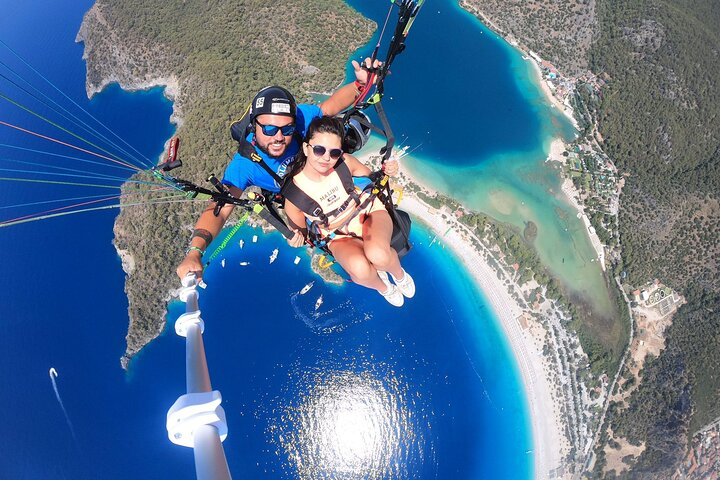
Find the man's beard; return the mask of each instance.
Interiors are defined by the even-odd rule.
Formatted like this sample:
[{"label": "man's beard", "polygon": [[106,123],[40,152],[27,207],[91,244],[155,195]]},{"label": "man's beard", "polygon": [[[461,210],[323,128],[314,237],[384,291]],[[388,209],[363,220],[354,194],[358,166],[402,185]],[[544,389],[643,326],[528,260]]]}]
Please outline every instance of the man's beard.
[{"label": "man's beard", "polygon": [[[263,146],[256,142],[256,147],[264,153],[269,157],[273,159],[278,159],[283,158],[281,157],[285,155],[289,146],[287,143],[283,142],[283,145],[285,145],[285,147],[282,152],[282,153],[278,155],[274,155],[270,153],[267,147],[263,147]],[[271,146],[272,143],[267,144]]]}]

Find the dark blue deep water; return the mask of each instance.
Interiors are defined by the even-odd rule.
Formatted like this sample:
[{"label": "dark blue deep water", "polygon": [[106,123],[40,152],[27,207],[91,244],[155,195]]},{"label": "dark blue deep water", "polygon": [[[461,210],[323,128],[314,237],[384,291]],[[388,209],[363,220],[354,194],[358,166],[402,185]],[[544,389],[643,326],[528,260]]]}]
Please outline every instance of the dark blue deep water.
[{"label": "dark blue deep water", "polygon": [[[540,106],[528,99],[527,88],[514,77],[525,73],[515,70],[518,54],[453,0],[426,1],[408,35],[405,51],[398,55],[385,82],[384,106],[398,141],[412,146],[414,153],[427,161],[460,167],[476,165],[478,161],[509,152],[530,152],[536,150],[546,135],[539,110]],[[387,14],[388,3],[348,0],[350,5],[364,15],[375,20],[381,29]],[[397,16],[396,9],[391,15],[389,25],[381,45],[379,58],[384,58]],[[379,30],[368,46],[359,51],[357,57],[369,56],[377,45]]]},{"label": "dark blue deep water", "polygon": [[[305,252],[288,248],[278,234],[264,235],[245,227],[222,255],[206,271],[207,287],[200,300],[206,325],[205,341],[213,386],[222,392],[230,433],[224,445],[234,478],[353,479],[357,478],[434,479],[529,478],[532,474],[531,440],[525,400],[511,353],[491,312],[457,259],[438,244],[429,247],[432,235],[418,224],[413,233],[414,251],[402,261],[417,280],[418,294],[401,309],[390,308],[377,294],[354,285],[326,286],[311,272]],[[184,389],[184,343],[169,329],[132,362],[129,375],[118,367],[127,328],[127,301],[123,293],[124,275],[112,244],[115,209],[0,228],[0,249],[3,258],[0,369],[0,436],[0,478],[37,479],[193,478],[193,453],[168,442],[165,429],[165,412]],[[68,95],[151,159],[156,158],[174,128],[167,122],[172,109],[159,89],[132,95],[112,86],[89,102],[85,97],[82,46],[73,42],[89,0],[68,5],[36,0],[20,5],[1,0],[0,37]],[[523,97],[510,89],[513,73],[503,64],[503,54],[478,39],[483,28],[449,2],[441,2],[441,15],[431,2],[413,30],[409,48],[448,50],[435,36],[430,20],[467,25],[453,30],[453,43],[480,47],[487,65],[486,75],[474,75],[464,92],[447,92],[452,78],[468,78],[468,66],[455,60],[442,65],[411,65],[400,55],[393,76],[412,74],[417,86],[425,84],[422,107],[409,107],[404,94],[394,94],[388,109],[397,132],[409,138],[419,137],[431,127],[416,112],[422,109],[441,117],[444,105],[464,103],[479,90],[492,92],[513,115],[523,115]],[[77,187],[1,182],[0,206],[91,194]],[[491,153],[510,143],[519,149],[535,143],[539,134],[529,115],[527,130],[497,132],[498,144],[486,146]],[[0,126],[0,143],[67,154],[65,150]],[[49,133],[53,131],[0,98],[0,120]],[[456,142],[445,142],[445,133],[423,146],[439,157],[458,154]],[[39,155],[0,146],[0,157],[33,161]],[[452,116],[460,132],[469,118],[482,112],[452,108]],[[57,386],[67,417],[57,399],[47,370],[57,369]],[[183,309],[177,303],[168,312],[172,322]],[[3,49],[0,60],[18,65],[13,56]],[[316,283],[306,295],[296,293],[311,280]],[[278,260],[269,265],[268,257],[278,247]],[[39,90],[51,92],[49,85],[33,81]],[[2,211],[1,220],[22,215]],[[316,299],[322,294],[324,303],[315,311]],[[14,91],[2,82],[0,92]],[[500,124],[516,119],[496,118]]]}]

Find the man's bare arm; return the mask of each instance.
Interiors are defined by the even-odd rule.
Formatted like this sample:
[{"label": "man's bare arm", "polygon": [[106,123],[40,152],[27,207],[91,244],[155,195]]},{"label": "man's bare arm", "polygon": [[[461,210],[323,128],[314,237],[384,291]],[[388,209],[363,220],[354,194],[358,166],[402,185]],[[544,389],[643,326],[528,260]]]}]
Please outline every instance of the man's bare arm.
[{"label": "man's bare arm", "polygon": [[[195,272],[199,279],[202,277],[202,256],[212,241],[219,234],[233,210],[235,205],[229,204],[224,205],[216,217],[214,213],[216,202],[211,201],[200,216],[195,226],[189,247],[183,260],[178,266],[176,270],[177,275],[182,279],[188,272]],[[242,190],[235,187],[230,187],[230,192],[233,196],[240,197],[242,194]]]}]

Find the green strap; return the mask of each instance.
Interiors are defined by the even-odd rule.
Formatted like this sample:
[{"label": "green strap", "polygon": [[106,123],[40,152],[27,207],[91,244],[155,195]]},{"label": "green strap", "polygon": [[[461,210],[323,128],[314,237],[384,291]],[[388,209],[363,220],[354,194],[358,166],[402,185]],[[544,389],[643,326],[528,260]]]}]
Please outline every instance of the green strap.
[{"label": "green strap", "polygon": [[216,248],[205,264],[206,266],[217,257],[220,253],[225,248],[232,238],[248,219],[250,215],[250,211],[246,211],[241,217],[236,224],[230,231],[219,246]]}]

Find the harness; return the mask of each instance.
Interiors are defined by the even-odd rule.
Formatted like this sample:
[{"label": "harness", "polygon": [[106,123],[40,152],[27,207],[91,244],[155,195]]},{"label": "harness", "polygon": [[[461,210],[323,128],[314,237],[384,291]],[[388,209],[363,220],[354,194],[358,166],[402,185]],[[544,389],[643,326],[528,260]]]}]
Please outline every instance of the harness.
[{"label": "harness", "polygon": [[331,221],[331,217],[336,217],[347,209],[351,202],[355,202],[356,206],[360,206],[360,196],[356,191],[352,175],[343,158],[341,158],[335,166],[334,169],[340,180],[344,190],[348,197],[340,206],[329,212],[324,212],[322,208],[315,200],[302,190],[290,179],[286,181],[281,190],[280,195],[291,202],[307,215],[318,218],[312,223],[320,225],[327,229]]},{"label": "harness", "polygon": [[[285,199],[290,201],[309,217],[315,217],[316,220],[307,219],[307,223],[310,242],[319,248],[324,249],[328,242],[338,234],[347,235],[358,237],[353,232],[344,231],[352,220],[358,216],[370,203],[366,199],[361,202],[361,196],[372,184],[367,177],[361,177],[357,179],[367,178],[366,186],[359,193],[349,168],[342,157],[335,166],[334,171],[338,176],[347,197],[340,206],[328,212],[323,211],[322,207],[311,197],[301,189],[290,179],[286,181],[280,193]],[[353,212],[341,225],[328,235],[322,235],[322,229],[327,230],[334,219],[351,207],[354,208]]]},{"label": "harness", "polygon": [[[411,221],[409,215],[405,212],[398,210],[392,199],[392,191],[386,178],[381,171],[372,173],[367,177],[353,177],[345,161],[341,158],[334,168],[348,197],[340,206],[329,212],[324,212],[322,208],[315,200],[302,190],[291,180],[286,182],[281,191],[281,195],[292,203],[308,216],[315,217],[316,220],[307,219],[308,235],[308,241],[314,246],[331,255],[328,244],[339,235],[349,236],[359,238],[356,234],[347,229],[348,225],[368,207],[377,198],[381,200],[393,223],[393,232],[391,245],[402,258],[410,249],[409,236]],[[353,207],[353,212],[344,220],[342,224],[328,233],[324,233],[335,218],[348,209]],[[360,200],[366,192],[365,198]]]}]

